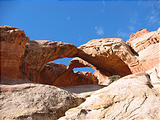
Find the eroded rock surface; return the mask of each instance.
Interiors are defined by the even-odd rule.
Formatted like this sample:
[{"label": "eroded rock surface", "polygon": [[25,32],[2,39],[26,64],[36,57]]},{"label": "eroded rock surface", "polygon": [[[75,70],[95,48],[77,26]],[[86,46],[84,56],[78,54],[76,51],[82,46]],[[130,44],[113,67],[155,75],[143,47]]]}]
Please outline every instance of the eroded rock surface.
[{"label": "eroded rock surface", "polygon": [[65,65],[51,62],[50,62],[46,64],[44,68],[40,73],[40,76],[39,83],[47,84],[61,87],[64,86],[73,86],[77,85],[94,84],[98,84],[98,81],[96,77],[90,72],[82,72],[74,71],[66,68],[68,67],[66,66]]},{"label": "eroded rock surface", "polygon": [[151,82],[154,87],[155,88],[156,88],[160,89],[160,65],[155,67],[150,70],[146,71],[146,73],[150,76]]},{"label": "eroded rock surface", "polygon": [[116,119],[127,119],[131,120],[136,119],[160,119],[160,94],[156,91],[152,89],[152,86],[149,78],[147,74],[141,73],[137,73],[139,74],[135,74],[124,77],[119,80],[114,82],[107,87],[97,91],[87,98],[86,101],[79,106],[71,109],[66,112],[64,117],[63,117],[58,120],[62,120],[89,119],[99,119],[103,120],[107,119],[111,120]]},{"label": "eroded rock surface", "polygon": [[73,57],[77,56],[78,51],[77,47],[71,44],[56,41],[40,40],[30,41],[28,37],[26,37],[24,31],[18,29],[10,26],[0,26],[0,45],[1,49],[0,50],[1,63],[0,65],[1,69],[0,73],[1,80],[0,82],[4,84],[12,84],[30,82],[40,83],[61,86],[69,86],[85,84],[90,84],[97,83],[96,78],[93,74],[88,72],[84,73],[76,72],[67,68],[65,65],[53,63],[47,63],[49,62],[60,58],[69,57]]},{"label": "eroded rock surface", "polygon": [[26,47],[25,53],[24,55],[24,59],[23,63],[22,68],[23,73],[32,81],[39,82],[40,72],[44,69],[45,65],[46,64],[51,61],[55,60],[59,58],[70,57],[74,57],[76,53],[77,55],[77,50],[76,46],[75,46],[71,44],[55,41],[39,40],[35,40],[37,41],[31,41],[27,42]]},{"label": "eroded rock surface", "polygon": [[105,76],[118,75],[122,76],[121,77],[132,73],[130,67],[137,62],[137,60],[135,56],[131,51],[127,45],[126,45],[122,39],[116,38],[105,38],[101,39],[98,39],[90,41],[87,43],[79,47],[80,51],[78,53],[79,58],[75,58],[71,61],[70,66],[71,68],[78,67],[84,67],[88,66],[96,70],[97,71],[95,72],[100,74],[95,74],[99,80],[99,83],[103,83],[104,79],[105,79],[106,81]]},{"label": "eroded rock surface", "polygon": [[[142,30],[137,32],[137,33],[131,35],[135,35],[137,37],[130,37],[130,38],[126,43],[134,49],[137,53],[146,48],[152,44],[155,44],[160,42],[160,29],[156,31],[150,32],[148,30],[144,29]],[[143,33],[143,34],[141,33],[142,31]]]},{"label": "eroded rock surface", "polygon": [[47,85],[33,84],[31,84],[27,83],[29,84],[11,85],[1,85],[0,88],[0,120],[26,120],[54,120],[64,115],[65,111],[69,109],[78,105],[84,101],[84,99],[78,97],[66,91],[56,87]]},{"label": "eroded rock surface", "polygon": [[67,86],[74,86],[79,85],[94,84],[98,84],[98,81],[96,77],[90,72],[84,72],[74,71],[69,69],[69,70],[66,71],[53,82],[53,85],[58,86],[62,86],[60,87]]},{"label": "eroded rock surface", "polygon": [[[160,119],[160,63],[160,28],[158,31],[150,32],[147,29],[141,30],[134,34],[132,34],[126,44],[121,38],[107,38],[92,40],[78,48],[71,44],[55,41],[39,40],[33,41],[29,41],[29,38],[25,36],[24,31],[8,26],[0,26],[0,65],[1,69],[0,73],[0,119],[5,120],[17,119],[18,120],[50,120],[57,119],[62,116],[61,120],[64,119],[129,119]],[[72,60],[68,66],[61,64],[50,62],[59,58],[63,58],[65,57],[79,57]],[[82,72],[74,71],[72,70],[77,67],[90,67],[95,70],[94,75],[89,72]],[[116,81],[109,81],[108,77],[113,75],[120,75],[122,78]],[[56,87],[50,85],[60,86],[69,91],[77,93],[81,93],[78,96]],[[109,86],[97,91],[93,91],[105,86],[93,85],[94,84],[100,84],[107,85]],[[44,85],[29,83],[26,82],[31,82],[49,84],[49,85]],[[84,99],[77,97],[80,96],[88,99],[83,103],[82,103]],[[127,76],[127,74],[139,73]],[[91,90],[89,87],[96,88]],[[137,72],[146,72],[147,74]],[[68,88],[64,86],[73,86]],[[75,107],[81,103],[81,106]],[[83,85],[85,86],[75,86],[76,85]],[[9,85],[1,85],[3,84],[11,84]],[[65,115],[63,113],[68,110]],[[14,84],[20,84],[18,85],[12,85]],[[87,84],[93,84],[91,85],[86,85]]]},{"label": "eroded rock surface", "polygon": [[137,32],[133,34],[131,34],[129,40],[126,42],[129,43],[133,40],[144,35],[145,34],[149,33],[150,32],[146,29],[142,29]]},{"label": "eroded rock surface", "polygon": [[67,66],[66,66],[62,64],[51,62],[50,62],[46,64],[43,69],[40,73],[40,77],[39,82],[40,83],[46,84],[53,85],[53,84],[57,78],[61,76],[63,73],[67,71]]},{"label": "eroded rock surface", "polygon": [[137,57],[138,61],[137,64],[133,65],[132,69],[133,73],[141,72],[145,72],[155,67],[159,66],[160,60],[160,42],[159,44],[160,40],[160,29],[156,30],[158,31],[154,31],[152,32],[146,33],[136,38],[137,39],[128,40],[127,43],[128,44],[132,47],[133,50],[137,52],[138,56]]},{"label": "eroded rock surface", "polygon": [[24,54],[25,49],[25,45],[26,43],[29,39],[30,38],[26,37],[24,31],[18,29],[10,26],[0,26],[0,69],[0,81],[3,82],[2,80],[5,79],[9,78],[16,79],[20,79],[22,76],[20,68],[20,66],[22,62],[22,58]]},{"label": "eroded rock surface", "polygon": [[70,68],[83,67],[90,67],[94,69],[95,71],[94,75],[96,76],[99,81],[99,84],[103,84],[107,85],[111,83],[111,81],[107,80],[108,76],[116,75],[120,75],[122,77],[132,73],[142,72],[146,72],[146,71],[151,69],[154,67],[159,65],[160,61],[160,43],[159,45],[160,37],[160,28],[156,31],[152,32],[150,32],[146,29],[142,30],[141,30],[136,33],[131,35],[129,41],[128,39],[127,44],[122,40],[118,38],[107,38],[92,40],[85,44],[79,47],[78,58],[74,58],[71,62],[69,66]]}]

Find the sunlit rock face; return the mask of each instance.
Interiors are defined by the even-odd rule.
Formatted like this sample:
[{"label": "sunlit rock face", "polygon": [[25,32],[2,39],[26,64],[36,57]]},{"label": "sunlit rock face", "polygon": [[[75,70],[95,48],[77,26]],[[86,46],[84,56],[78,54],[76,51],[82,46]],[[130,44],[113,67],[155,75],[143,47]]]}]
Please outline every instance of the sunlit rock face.
[{"label": "sunlit rock face", "polygon": [[[133,67],[133,71],[134,73],[139,72],[144,72],[153,68],[154,67],[158,66],[160,62],[160,42],[159,44],[160,40],[160,29],[156,30],[158,31],[149,32],[145,29],[144,30],[139,31],[133,35],[138,36],[134,39],[135,38],[130,38],[126,43],[136,52],[138,56],[137,57],[138,61],[137,65],[134,65]],[[141,31],[144,33],[140,35]],[[146,30],[147,32],[145,32]]]},{"label": "sunlit rock face", "polygon": [[151,45],[152,44],[154,44],[159,43],[160,39],[160,32],[159,30],[151,32],[150,33],[147,29],[143,29],[139,31],[134,34],[131,35],[129,41],[128,39],[126,43],[130,46],[136,51],[134,52],[139,52],[144,49]]},{"label": "sunlit rock face", "polygon": [[43,70],[44,69],[46,64],[51,61],[55,60],[59,58],[69,57],[73,57],[77,52],[77,47],[71,44],[55,41],[39,40],[35,40],[37,41],[31,41],[27,42],[25,51],[23,63],[22,68],[23,73],[32,81],[36,82],[40,82],[40,74]]},{"label": "sunlit rock face", "polygon": [[20,68],[22,61],[22,59],[24,55],[25,48],[26,42],[30,39],[25,35],[24,31],[18,29],[14,27],[8,26],[0,26],[0,69],[0,77],[2,82],[2,79],[8,79],[12,78],[13,79],[20,79],[22,76]]},{"label": "sunlit rock face", "polygon": [[1,57],[0,62],[1,72],[0,70],[1,83],[6,84],[12,84],[28,82],[32,82],[52,85],[63,86],[69,86],[85,84],[91,84],[96,83],[97,85],[97,79],[93,74],[88,72],[84,73],[79,72],[75,72],[69,69],[68,70],[66,65],[61,64],[57,64],[52,62],[49,62],[60,58],[69,57],[74,57],[76,56],[78,52],[78,48],[75,46],[71,44],[56,41],[40,40],[30,41],[28,37],[26,37],[24,31],[18,29],[10,26],[0,26],[0,59]]},{"label": "sunlit rock face", "polygon": [[87,100],[77,107],[70,109],[66,112],[64,117],[63,117],[58,120],[87,119],[113,120],[122,119],[132,120],[139,119],[160,119],[160,96],[158,92],[152,89],[152,86],[149,78],[147,74],[141,73],[136,73],[138,74],[134,74],[126,76],[112,83],[107,87],[105,87],[102,89],[98,90],[91,95],[91,96],[86,99]]},{"label": "sunlit rock face", "polygon": [[[0,26],[0,71],[0,120],[10,120],[8,119],[23,120],[29,119],[36,120],[45,120],[60,119],[60,120],[83,119],[128,119],[132,120],[137,119],[160,119],[160,48],[160,29],[151,33],[146,29],[138,31],[138,32],[130,36],[130,39],[125,43],[121,38],[105,38],[92,40],[78,48],[71,44],[56,41],[40,40],[30,41],[28,37],[26,37],[24,31],[18,29],[10,26]],[[54,60],[66,57],[77,57],[72,59],[68,66],[58,63],[51,62]],[[85,72],[73,71],[77,67],[90,67],[96,71],[92,74],[91,72]],[[54,86],[56,86],[63,88],[61,89]]]},{"label": "sunlit rock face", "polygon": [[55,60],[59,58],[69,57],[73,57],[77,55],[78,51],[77,47],[71,44],[55,41],[38,40],[36,41],[31,41],[26,44],[25,57],[24,55],[23,71],[30,80],[35,82],[40,83],[52,85],[61,86],[71,86],[85,84],[93,84],[96,79],[92,74],[92,73],[85,74],[78,72],[80,73],[77,73],[69,69],[64,65],[51,62],[49,63],[47,62]]},{"label": "sunlit rock face", "polygon": [[0,88],[2,94],[0,94],[0,107],[1,105],[0,112],[0,120],[55,120],[62,116],[64,116],[65,111],[82,103],[85,100],[82,98],[80,98],[75,95],[57,87],[53,86],[38,84],[28,83],[24,83],[26,84],[12,85],[1,85]]},{"label": "sunlit rock face", "polygon": [[71,68],[82,67],[88,67],[88,66],[94,69],[95,71],[94,75],[96,76],[99,81],[99,84],[109,84],[110,82],[111,81],[106,81],[108,76],[116,75],[125,76],[132,73],[143,72],[145,72],[150,69],[156,66],[158,66],[160,59],[160,43],[159,45],[160,37],[160,29],[156,31],[150,33],[147,29],[143,29],[134,34],[131,35],[129,40],[125,43],[122,39],[118,38],[108,38],[98,39],[92,40],[85,44],[79,47],[78,58],[75,58],[71,61],[70,66]]},{"label": "sunlit rock face", "polygon": [[103,84],[106,79],[105,75],[106,76],[119,75],[122,77],[132,73],[130,66],[136,61],[137,63],[137,59],[136,58],[129,48],[122,39],[118,38],[105,38],[101,39],[98,39],[90,41],[87,43],[79,47],[80,51],[78,54],[79,58],[75,58],[71,61],[70,66],[71,68],[78,67],[83,67],[88,66],[96,70],[94,75],[99,79],[99,84]]},{"label": "sunlit rock face", "polygon": [[[146,72],[154,67],[159,65],[160,48],[160,29],[154,32],[150,32],[146,29],[141,30],[136,33],[131,35],[129,40],[125,43],[122,39],[118,38],[105,38],[92,40],[78,48],[71,44],[65,43],[58,41],[38,40],[30,41],[28,37],[26,37],[24,31],[18,29],[10,26],[0,26],[0,34],[1,42],[0,40],[1,50],[0,48],[1,56],[1,83],[17,81],[17,80],[25,82],[25,80],[32,82],[61,86],[69,86],[85,84],[105,84],[107,85],[111,83],[107,78],[113,75],[119,75],[122,77],[133,73],[142,72]],[[65,57],[78,57],[73,59],[70,63],[68,67],[62,64],[50,63],[48,62]],[[88,72],[84,73],[76,72],[72,69],[78,67],[90,67],[95,70],[94,74]]]}]

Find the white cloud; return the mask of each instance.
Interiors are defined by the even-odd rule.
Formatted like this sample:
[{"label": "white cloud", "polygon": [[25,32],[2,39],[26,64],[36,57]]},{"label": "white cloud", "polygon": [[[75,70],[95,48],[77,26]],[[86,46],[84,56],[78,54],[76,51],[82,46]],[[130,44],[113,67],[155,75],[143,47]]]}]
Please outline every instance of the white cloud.
[{"label": "white cloud", "polygon": [[102,27],[98,26],[95,26],[96,34],[102,36],[104,35],[104,31]]},{"label": "white cloud", "polygon": [[[150,11],[150,12],[147,13],[146,17],[147,23],[147,25],[151,26],[154,25],[160,25],[160,0],[157,0],[153,1],[142,1],[138,2],[138,4],[139,6],[144,5],[142,6],[147,6]],[[116,34],[118,38],[119,37],[125,39],[129,39],[129,36],[133,33],[137,31],[136,29],[138,29],[135,27],[140,26],[141,26],[140,22],[139,21],[140,16],[137,10],[135,13],[134,12],[131,18],[130,16],[128,27],[127,25],[127,29],[123,29],[123,28],[118,30]]]},{"label": "white cloud", "polygon": [[160,0],[156,1],[154,1],[151,5],[151,12],[147,17],[148,24],[151,25],[158,24],[156,23],[160,24]]}]

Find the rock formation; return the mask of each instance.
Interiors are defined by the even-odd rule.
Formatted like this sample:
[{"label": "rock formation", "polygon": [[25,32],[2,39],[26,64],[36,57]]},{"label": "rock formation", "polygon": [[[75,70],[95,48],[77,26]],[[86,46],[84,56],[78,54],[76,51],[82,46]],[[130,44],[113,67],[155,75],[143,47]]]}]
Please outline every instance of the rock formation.
[{"label": "rock formation", "polygon": [[142,36],[143,35],[147,34],[148,33],[150,32],[146,29],[143,29],[139,30],[139,31],[135,33],[130,35],[130,39],[126,42],[128,43],[137,38]]},{"label": "rock formation", "polygon": [[61,75],[66,71],[67,71],[67,66],[64,66],[66,65],[50,62],[46,64],[43,69],[40,73],[40,77],[39,81],[40,83],[53,85],[53,82]]},{"label": "rock formation", "polygon": [[[146,29],[142,30],[141,30],[136,33],[131,35],[129,41],[128,39],[126,43],[130,46],[136,51],[134,52],[138,52],[148,47],[149,45],[159,43],[160,41],[160,30],[155,31],[151,32],[150,32]],[[135,37],[132,37],[133,36]]]},{"label": "rock formation", "polygon": [[78,105],[84,101],[82,98],[79,98],[72,94],[66,91],[56,87],[52,86],[36,84],[22,84],[18,85],[11,85],[13,86],[8,85],[4,85],[0,86],[0,92],[3,94],[0,94],[0,120],[26,120],[54,120],[64,115],[65,111],[69,109]]},{"label": "rock formation", "polygon": [[77,47],[71,44],[55,41],[40,40],[30,41],[28,37],[26,37],[24,31],[18,29],[10,26],[0,26],[0,42],[1,50],[0,48],[1,56],[1,65],[0,63],[1,70],[1,74],[0,75],[1,79],[0,83],[10,84],[29,82],[33,82],[47,84],[60,86],[64,86],[86,84],[90,84],[97,83],[96,81],[97,79],[90,73],[89,72],[85,74],[78,72],[77,73],[71,70],[68,70],[66,66],[61,64],[51,63],[47,63],[54,60],[55,60],[59,58],[69,57],[75,57],[78,52],[78,51]]},{"label": "rock formation", "polygon": [[[152,32],[150,32],[146,29],[139,31],[131,36],[129,40],[128,39],[127,44],[122,40],[118,38],[107,38],[92,40],[85,44],[79,47],[80,51],[77,54],[79,58],[75,58],[71,61],[70,66],[71,68],[82,67],[90,67],[94,69],[95,71],[94,75],[98,78],[99,82],[99,84],[110,84],[111,81],[107,81],[107,77],[110,76],[115,75],[119,75],[122,77],[131,74],[131,73],[144,72],[156,66],[158,66],[160,59],[160,49],[158,49],[160,44],[159,42],[160,40],[160,29],[156,31]],[[147,57],[150,53],[151,56]]]},{"label": "rock formation", "polygon": [[[24,31],[8,26],[0,26],[0,79],[0,120],[50,120],[57,119],[64,120],[87,119],[103,119],[101,120],[110,119],[112,120],[117,119],[160,119],[160,48],[160,29],[151,33],[146,29],[141,30],[136,33],[131,35],[129,40],[125,43],[121,38],[105,38],[92,40],[78,48],[71,44],[55,41],[40,40],[30,41],[28,37],[26,37]],[[68,66],[52,62],[54,60],[65,57],[77,57],[72,59]],[[90,72],[85,72],[73,71],[77,67],[90,67],[95,70],[94,75]],[[61,87],[61,88],[54,87],[56,86]]]},{"label": "rock formation", "polygon": [[60,87],[67,86],[72,86],[79,85],[94,84],[98,84],[98,81],[96,77],[90,72],[82,72],[70,70],[68,70],[65,72],[59,77],[54,81],[56,82],[53,82],[53,85],[58,86],[62,86]]},{"label": "rock formation", "polygon": [[[136,39],[131,38],[126,42],[136,53],[137,51],[138,56],[137,57],[138,61],[137,65],[134,65],[132,69],[133,71],[133,73],[140,72],[144,72],[153,68],[154,67],[159,66],[160,60],[160,56],[159,58],[160,54],[160,28],[156,31],[155,31],[144,34],[137,36]],[[138,31],[137,33],[139,33]],[[135,35],[136,36],[136,32]]]},{"label": "rock formation", "polygon": [[18,29],[14,27],[6,26],[0,26],[0,69],[0,82],[3,79],[7,79],[11,78],[13,79],[17,79],[17,80],[22,77],[22,75],[19,66],[21,65],[23,56],[24,54],[26,42],[30,39],[27,36],[26,38],[24,31]]},{"label": "rock formation", "polygon": [[[1,82],[10,81],[7,79],[12,79],[27,80],[32,82],[41,83],[60,86],[79,85],[84,84],[90,84],[97,83],[97,78],[100,84],[110,84],[112,81],[107,80],[108,76],[116,75],[120,75],[122,77],[128,75],[132,73],[141,72],[146,72],[154,67],[159,65],[159,60],[160,50],[158,49],[160,44],[160,28],[158,31],[150,32],[147,29],[141,30],[134,34],[132,34],[126,44],[122,39],[116,38],[104,38],[100,39],[92,40],[78,48],[71,44],[56,41],[38,40],[33,41],[29,41],[29,38],[25,36],[24,31],[18,29],[13,27],[7,26],[0,26],[0,33],[1,42],[0,40],[1,48]],[[80,58],[74,58],[67,69],[64,65],[57,65],[60,67],[56,68],[56,64],[47,63],[54,60],[59,58],[70,57],[74,57],[78,56]],[[92,67],[95,71],[94,75],[91,73],[85,73],[85,74],[73,71],[72,69],[78,67]],[[148,54],[153,55],[148,58]],[[15,72],[9,72],[13,70]],[[152,52],[153,53],[147,53]],[[147,65],[150,64],[150,66]]]},{"label": "rock formation", "polygon": [[85,102],[84,102],[79,106],[75,108],[73,108],[69,110],[65,113],[66,116],[59,119],[60,120],[90,119],[98,119],[103,120],[110,119],[108,120],[119,119],[126,119],[130,120],[139,119],[160,119],[160,94],[153,90],[148,75],[141,73],[137,73],[139,74],[135,74],[127,76],[109,85],[109,86],[97,91],[87,98]]},{"label": "rock formation", "polygon": [[71,62],[70,64],[71,68],[77,67],[81,67],[88,66],[96,70],[95,74],[99,80],[99,84],[104,83],[104,80],[106,80],[106,76],[116,75],[120,75],[122,77],[124,76],[132,73],[130,66],[131,66],[137,62],[137,60],[135,56],[131,51],[127,45],[126,45],[122,39],[116,38],[106,38],[102,39],[98,39],[90,41],[87,43],[79,47],[79,49],[82,51],[78,52],[78,54],[79,58],[74,58]]},{"label": "rock formation", "polygon": [[67,66],[63,65],[64,64],[59,64],[51,62],[49,63],[47,63],[44,68],[40,73],[40,78],[39,83],[48,84],[58,86],[70,86],[90,84],[97,84],[98,82],[97,78],[90,72],[82,72],[74,71],[70,69],[67,69]]},{"label": "rock formation", "polygon": [[25,53],[24,55],[24,59],[21,67],[24,74],[32,81],[39,82],[40,73],[44,68],[45,64],[46,64],[51,61],[55,60],[59,58],[69,57],[73,57],[77,52],[77,48],[73,45],[61,42],[56,41],[38,40],[36,41],[31,41],[27,42],[26,47]]}]

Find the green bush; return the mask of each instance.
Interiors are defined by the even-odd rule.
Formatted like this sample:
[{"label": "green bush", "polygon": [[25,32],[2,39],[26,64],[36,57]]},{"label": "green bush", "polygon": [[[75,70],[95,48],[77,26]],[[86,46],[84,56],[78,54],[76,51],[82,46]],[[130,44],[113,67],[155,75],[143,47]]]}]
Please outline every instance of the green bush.
[{"label": "green bush", "polygon": [[120,76],[118,75],[113,75],[107,78],[113,82],[118,80],[119,78],[120,80]]}]

